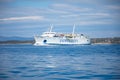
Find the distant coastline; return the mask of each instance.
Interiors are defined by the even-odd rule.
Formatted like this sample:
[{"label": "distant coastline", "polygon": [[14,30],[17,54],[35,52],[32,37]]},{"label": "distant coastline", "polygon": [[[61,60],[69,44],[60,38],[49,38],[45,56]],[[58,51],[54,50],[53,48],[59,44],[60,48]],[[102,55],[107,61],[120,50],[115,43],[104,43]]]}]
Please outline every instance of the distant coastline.
[{"label": "distant coastline", "polygon": [[23,41],[19,40],[10,40],[6,41],[0,41],[0,44],[34,44],[34,40],[27,40]]},{"label": "distant coastline", "polygon": [[[91,44],[120,44],[120,37],[115,37],[113,38],[91,38]],[[0,44],[34,44],[35,41],[33,40],[9,40],[5,41],[0,41]]]},{"label": "distant coastline", "polygon": [[116,37],[112,38],[91,38],[91,43],[94,44],[120,44],[120,37]]}]

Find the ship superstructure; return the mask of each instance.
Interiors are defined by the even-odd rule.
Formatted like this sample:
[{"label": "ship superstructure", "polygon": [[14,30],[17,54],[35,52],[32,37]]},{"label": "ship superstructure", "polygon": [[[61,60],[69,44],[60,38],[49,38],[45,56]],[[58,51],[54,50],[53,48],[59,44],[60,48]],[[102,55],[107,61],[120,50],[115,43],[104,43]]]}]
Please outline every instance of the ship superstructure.
[{"label": "ship superstructure", "polygon": [[75,32],[75,26],[74,24],[72,33],[60,33],[54,32],[52,31],[53,27],[52,25],[50,29],[50,30],[46,32],[43,32],[43,34],[39,36],[35,36],[34,38],[35,40],[35,44],[33,45],[54,45],[69,44],[75,44],[79,45],[90,44],[90,38],[86,36],[83,34],[75,34],[74,30]]}]

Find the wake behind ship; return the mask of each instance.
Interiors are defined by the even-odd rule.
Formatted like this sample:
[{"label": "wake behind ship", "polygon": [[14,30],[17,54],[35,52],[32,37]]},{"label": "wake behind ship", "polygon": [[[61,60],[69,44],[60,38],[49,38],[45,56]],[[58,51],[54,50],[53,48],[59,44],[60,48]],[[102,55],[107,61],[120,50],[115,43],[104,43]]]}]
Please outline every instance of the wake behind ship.
[{"label": "wake behind ship", "polygon": [[47,32],[43,32],[43,34],[39,36],[35,36],[34,38],[35,40],[35,44],[33,45],[59,45],[63,44],[64,45],[65,44],[70,45],[68,44],[81,45],[90,44],[90,38],[86,36],[83,34],[76,34],[74,33],[75,29],[75,25],[74,24],[72,33],[62,33],[52,32],[52,30],[53,26],[51,26],[50,30]]}]

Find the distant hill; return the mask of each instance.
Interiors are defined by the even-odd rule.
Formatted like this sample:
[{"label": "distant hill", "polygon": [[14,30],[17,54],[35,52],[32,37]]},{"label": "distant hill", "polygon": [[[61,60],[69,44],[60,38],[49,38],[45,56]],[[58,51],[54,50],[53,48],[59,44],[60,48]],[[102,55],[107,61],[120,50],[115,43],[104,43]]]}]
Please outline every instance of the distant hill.
[{"label": "distant hill", "polygon": [[12,40],[21,41],[34,40],[34,38],[32,37],[15,37],[17,36],[13,37],[8,37],[0,36],[0,41],[11,41]]}]

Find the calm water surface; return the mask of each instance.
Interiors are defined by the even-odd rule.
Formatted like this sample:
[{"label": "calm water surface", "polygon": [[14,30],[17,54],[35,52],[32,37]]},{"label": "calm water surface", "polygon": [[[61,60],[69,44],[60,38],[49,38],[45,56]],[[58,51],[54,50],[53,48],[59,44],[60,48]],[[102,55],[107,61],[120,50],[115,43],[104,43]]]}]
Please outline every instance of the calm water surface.
[{"label": "calm water surface", "polygon": [[0,45],[0,80],[120,80],[120,66],[119,68],[120,62],[120,45],[85,45],[77,46],[73,45],[69,46],[42,46],[24,45]]}]

